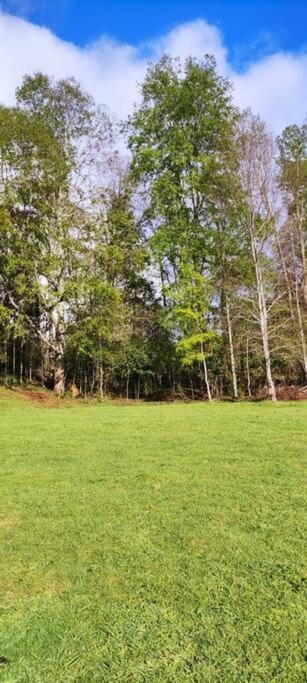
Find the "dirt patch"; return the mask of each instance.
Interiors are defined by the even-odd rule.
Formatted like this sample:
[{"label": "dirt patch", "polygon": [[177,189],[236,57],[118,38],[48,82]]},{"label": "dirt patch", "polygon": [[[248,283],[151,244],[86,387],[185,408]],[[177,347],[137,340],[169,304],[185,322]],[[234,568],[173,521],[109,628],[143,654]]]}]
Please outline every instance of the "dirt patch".
[{"label": "dirt patch", "polygon": [[51,392],[28,389],[24,389],[20,388],[15,390],[16,394],[22,398],[35,404],[42,406],[51,408],[60,407],[61,403],[61,399]]},{"label": "dirt patch", "polygon": [[[307,398],[307,386],[303,387],[300,387],[296,385],[276,385],[276,394],[277,400],[284,401],[288,401],[295,400],[293,401],[306,400]],[[265,399],[269,398],[268,388],[265,386],[259,389],[256,394],[256,398],[261,399]]]}]

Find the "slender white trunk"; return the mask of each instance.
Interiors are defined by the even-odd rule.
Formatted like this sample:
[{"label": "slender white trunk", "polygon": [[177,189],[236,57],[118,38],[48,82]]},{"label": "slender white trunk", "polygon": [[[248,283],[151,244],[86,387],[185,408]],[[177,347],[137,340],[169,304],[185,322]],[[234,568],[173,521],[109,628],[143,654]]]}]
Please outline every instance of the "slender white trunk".
[{"label": "slender white trunk", "polygon": [[203,357],[203,364],[205,380],[206,387],[208,400],[211,401],[212,399],[209,381],[208,378],[208,372],[207,367],[204,350],[204,345],[202,340],[200,344],[201,349],[201,353]]},{"label": "slender white trunk", "polygon": [[299,237],[301,255],[302,271],[302,288],[304,307],[307,311],[307,267],[306,244],[306,234],[304,228],[304,224],[306,220],[306,214],[304,208],[305,204],[299,207],[297,213],[297,217]]},{"label": "slender white trunk", "polygon": [[268,387],[269,395],[272,401],[276,401],[276,393],[274,381],[272,376],[271,367],[271,361],[269,345],[268,325],[268,321],[267,310],[263,288],[262,278],[258,286],[258,299],[259,305],[260,323],[262,338],[264,357],[265,361],[266,375],[266,379]]},{"label": "slender white trunk", "polygon": [[266,305],[262,281],[259,287],[258,295],[260,319],[260,322],[264,354],[266,373],[266,378],[270,397],[272,401],[276,401],[276,391],[275,386],[272,375],[271,368],[271,361],[269,345],[268,324],[267,310]]},{"label": "slender white trunk", "polygon": [[265,298],[264,287],[261,268],[259,262],[259,255],[257,250],[256,239],[254,233],[253,227],[251,222],[250,227],[250,232],[252,252],[255,270],[257,290],[258,303],[260,322],[262,340],[266,373],[266,380],[270,398],[274,403],[276,400],[276,391],[271,369],[271,361],[269,344],[268,323],[268,318],[266,302]]},{"label": "slender white trunk", "polygon": [[208,399],[210,402],[212,399],[211,392],[209,383],[208,378],[207,366],[205,358],[204,357],[203,363],[205,379],[206,386]]},{"label": "slender white trunk", "polygon": [[227,295],[226,298],[226,312],[227,320],[228,332],[230,351],[230,357],[232,377],[233,390],[233,394],[234,400],[238,398],[237,378],[236,371],[235,358],[234,353],[233,342],[231,322],[229,305]]},{"label": "slender white trunk", "polygon": [[[205,380],[206,387],[208,400],[211,401],[212,399],[209,381],[208,378],[208,374],[206,360],[204,354],[203,356],[203,364]],[[202,352],[203,354],[203,350],[202,348]]]}]

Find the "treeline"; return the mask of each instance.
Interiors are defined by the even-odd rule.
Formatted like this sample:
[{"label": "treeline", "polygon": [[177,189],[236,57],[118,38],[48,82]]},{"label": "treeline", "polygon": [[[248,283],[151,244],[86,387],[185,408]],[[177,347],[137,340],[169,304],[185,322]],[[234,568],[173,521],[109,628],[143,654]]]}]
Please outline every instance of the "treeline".
[{"label": "treeline", "polygon": [[[204,397],[269,395],[275,401],[280,386],[307,385],[306,325],[307,319],[306,201],[307,197],[307,126],[290,125],[276,141],[260,117],[238,110],[232,102],[230,82],[218,76],[214,59],[178,61],[166,57],[149,69],[141,88],[140,103],[122,127],[112,123],[106,111],[97,105],[72,78],[55,82],[42,74],[26,76],[17,91],[15,107],[0,107],[0,363],[1,381],[6,384],[36,382],[62,393],[71,385],[76,393],[110,393],[133,398],[162,398],[171,392],[195,399]],[[125,156],[116,149],[125,149],[124,138],[130,152]]]}]

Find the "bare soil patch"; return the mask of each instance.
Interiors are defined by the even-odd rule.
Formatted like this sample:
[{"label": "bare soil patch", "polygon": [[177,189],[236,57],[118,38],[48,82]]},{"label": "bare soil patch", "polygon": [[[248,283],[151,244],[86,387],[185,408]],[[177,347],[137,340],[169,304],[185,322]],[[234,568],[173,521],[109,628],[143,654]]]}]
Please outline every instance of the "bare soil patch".
[{"label": "bare soil patch", "polygon": [[45,391],[41,391],[34,389],[23,388],[19,388],[15,390],[18,395],[22,398],[32,403],[37,404],[41,406],[52,408],[56,407],[60,407],[62,401],[56,395],[51,392]]}]

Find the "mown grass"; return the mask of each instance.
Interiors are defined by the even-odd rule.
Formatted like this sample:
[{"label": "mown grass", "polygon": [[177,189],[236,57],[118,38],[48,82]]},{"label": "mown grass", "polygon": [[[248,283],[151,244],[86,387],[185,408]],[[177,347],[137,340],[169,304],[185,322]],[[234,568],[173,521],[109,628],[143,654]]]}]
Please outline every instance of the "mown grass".
[{"label": "mown grass", "polygon": [[307,447],[307,404],[200,404],[120,406],[108,404],[47,409],[29,404],[2,391],[0,401],[1,496],[0,500],[1,570],[1,592],[0,681],[38,683],[108,681],[132,682],[235,681],[304,681],[303,634],[303,565],[304,543],[303,514],[303,462]]}]

